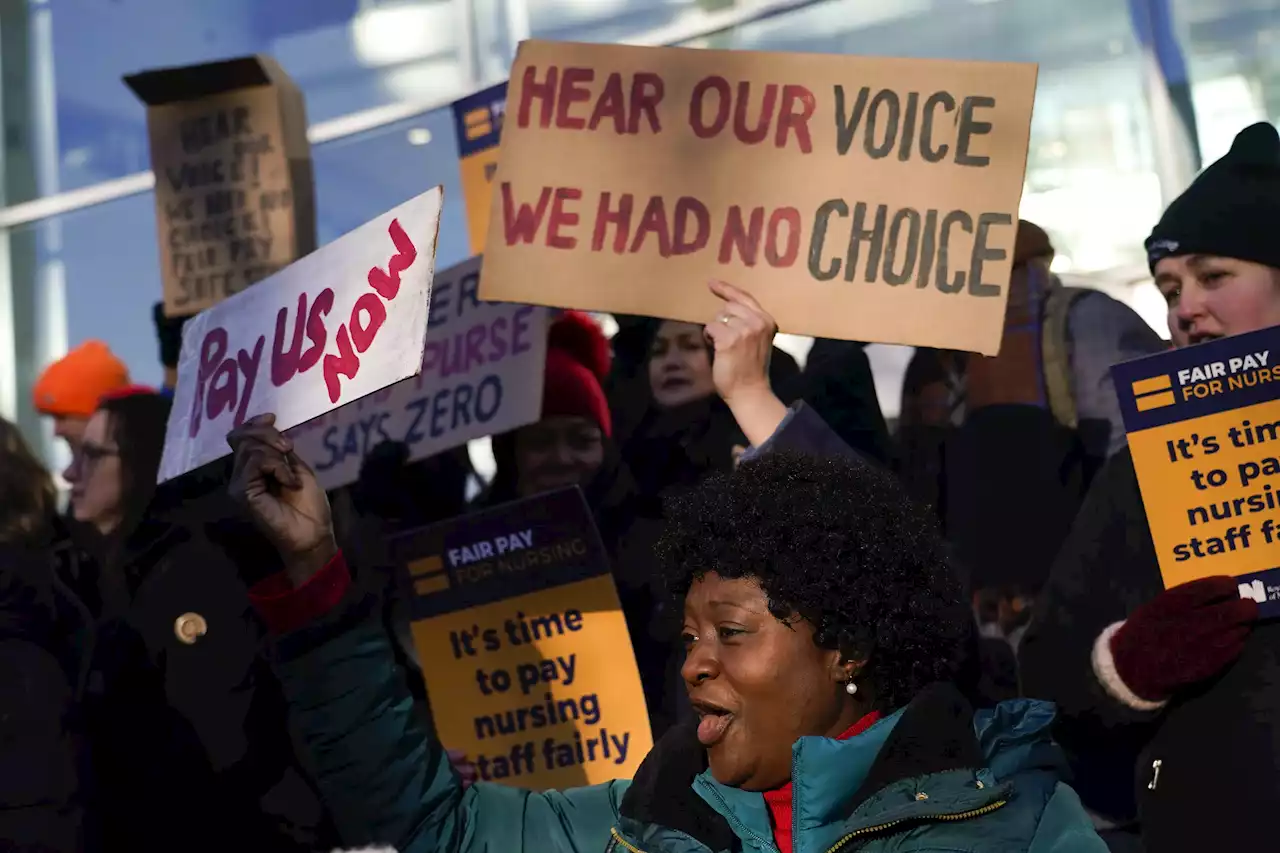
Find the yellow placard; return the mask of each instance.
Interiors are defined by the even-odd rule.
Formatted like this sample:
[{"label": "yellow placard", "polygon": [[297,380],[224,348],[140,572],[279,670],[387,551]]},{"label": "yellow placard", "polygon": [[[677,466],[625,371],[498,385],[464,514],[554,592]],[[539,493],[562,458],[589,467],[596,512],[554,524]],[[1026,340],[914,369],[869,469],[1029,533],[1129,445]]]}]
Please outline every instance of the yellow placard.
[{"label": "yellow placard", "polygon": [[599,577],[413,623],[412,632],[424,669],[437,730],[444,745],[465,751],[483,779],[539,789],[565,788],[631,777],[652,745],[647,711],[636,666],[619,665],[619,650],[629,650],[630,640],[611,577]]},{"label": "yellow placard", "polygon": [[1113,371],[1146,513],[1166,587],[1223,574],[1238,578],[1241,595],[1259,601],[1265,613],[1280,612],[1280,363],[1280,328],[1272,328],[1118,365]]},{"label": "yellow placard", "polygon": [[624,616],[599,538],[579,489],[573,488],[512,503],[417,531],[398,541],[394,548],[415,592],[411,627],[439,737],[446,747],[465,751],[483,780],[536,789],[565,788],[631,777],[653,745],[647,707]]},{"label": "yellow placard", "polygon": [[507,84],[504,82],[458,101],[453,104],[456,137],[458,141],[461,184],[467,220],[471,255],[483,254],[489,223],[493,180],[498,164],[498,146],[503,125]]}]

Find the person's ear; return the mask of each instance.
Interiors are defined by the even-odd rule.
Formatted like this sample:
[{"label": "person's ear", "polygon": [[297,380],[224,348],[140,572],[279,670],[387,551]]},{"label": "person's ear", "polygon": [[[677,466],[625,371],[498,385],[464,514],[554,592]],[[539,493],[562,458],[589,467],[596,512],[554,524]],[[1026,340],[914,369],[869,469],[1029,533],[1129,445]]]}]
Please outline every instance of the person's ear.
[{"label": "person's ear", "polygon": [[837,654],[832,667],[832,679],[841,684],[846,684],[855,679],[867,662],[855,660]]},{"label": "person's ear", "polygon": [[855,680],[867,664],[865,660],[847,660],[844,664],[846,675],[845,682]]}]

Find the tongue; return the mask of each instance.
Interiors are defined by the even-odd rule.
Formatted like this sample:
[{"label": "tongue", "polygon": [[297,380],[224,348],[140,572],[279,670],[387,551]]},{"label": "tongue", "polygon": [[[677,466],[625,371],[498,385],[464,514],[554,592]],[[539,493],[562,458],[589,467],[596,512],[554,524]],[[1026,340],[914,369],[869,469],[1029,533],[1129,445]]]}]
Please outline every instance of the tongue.
[{"label": "tongue", "polygon": [[697,731],[697,735],[701,744],[705,746],[711,746],[720,740],[733,717],[729,714],[715,715],[708,714],[700,720]]}]

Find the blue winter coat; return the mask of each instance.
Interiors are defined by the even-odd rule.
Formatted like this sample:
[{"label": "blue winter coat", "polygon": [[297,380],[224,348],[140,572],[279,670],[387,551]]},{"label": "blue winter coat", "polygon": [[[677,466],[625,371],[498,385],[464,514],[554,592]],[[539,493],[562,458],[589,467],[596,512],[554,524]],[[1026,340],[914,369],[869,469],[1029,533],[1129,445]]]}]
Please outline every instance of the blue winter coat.
[{"label": "blue winter coat", "polygon": [[[777,853],[763,795],[721,786],[708,774],[704,752],[690,727],[675,727],[652,749],[633,779],[545,794],[481,782],[464,791],[442,750],[416,717],[374,602],[353,598],[320,622],[279,640],[277,667],[314,774],[346,844],[391,844],[403,853],[743,853]],[[793,746],[793,853],[862,853],[924,851],[1011,853],[1107,853],[1073,791],[1061,781],[1062,755],[1048,733],[1055,714],[1051,704],[1020,699],[976,714],[953,686],[938,683],[923,690],[911,703],[851,740],[804,737]],[[812,410],[802,404],[791,411],[768,443],[748,455],[784,448],[857,457]]]},{"label": "blue winter coat", "polygon": [[[763,795],[719,786],[706,771],[705,754],[687,727],[675,728],[651,751],[634,779],[558,792],[537,793],[480,781],[465,792],[442,750],[418,721],[372,601],[353,601],[329,617],[279,641],[278,669],[318,783],[347,844],[390,844],[403,853],[583,853],[599,851],[658,853],[776,853]],[[1059,780],[1061,756],[1049,737],[1052,705],[1021,700],[975,714],[951,685],[935,685],[865,733],[847,741],[803,737],[794,747],[794,850],[798,853],[845,851],[986,851],[997,853],[1105,853],[1074,792]]]}]

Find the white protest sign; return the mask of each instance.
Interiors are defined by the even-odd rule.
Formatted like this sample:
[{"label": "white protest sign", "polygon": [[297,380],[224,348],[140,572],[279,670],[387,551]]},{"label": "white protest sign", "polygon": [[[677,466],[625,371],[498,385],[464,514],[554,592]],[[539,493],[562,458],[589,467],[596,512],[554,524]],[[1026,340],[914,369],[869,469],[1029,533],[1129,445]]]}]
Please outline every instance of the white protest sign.
[{"label": "white protest sign", "polygon": [[378,217],[257,284],[189,319],[184,330],[175,394],[158,479],[161,483],[229,454],[226,433],[252,416],[273,411],[279,429],[287,429],[413,375],[420,369],[424,349],[443,190],[439,186]]},{"label": "white protest sign", "polygon": [[407,444],[411,460],[423,459],[476,438],[505,432],[538,420],[541,410],[549,309],[512,303],[487,303],[477,299],[482,259],[476,257],[435,274],[421,373],[295,428],[290,434],[297,452],[312,465],[323,488],[334,489],[357,480],[364,456],[386,439]]}]

